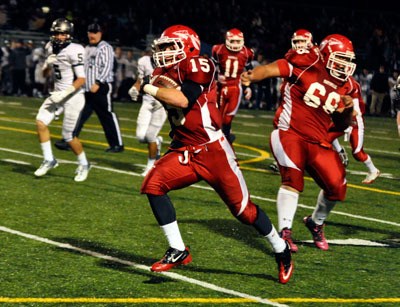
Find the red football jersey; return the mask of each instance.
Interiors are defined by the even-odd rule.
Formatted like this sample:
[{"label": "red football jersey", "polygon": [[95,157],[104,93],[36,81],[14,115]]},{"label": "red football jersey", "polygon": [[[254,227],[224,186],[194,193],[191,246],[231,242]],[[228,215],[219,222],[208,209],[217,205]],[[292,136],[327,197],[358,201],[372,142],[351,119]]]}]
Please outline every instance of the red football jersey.
[{"label": "red football jersey", "polygon": [[250,64],[254,57],[254,53],[253,50],[245,46],[238,52],[231,51],[226,48],[225,44],[220,44],[218,45],[214,45],[212,49],[212,58],[214,62],[218,65],[219,71],[219,75],[225,76],[225,81],[224,85],[236,85],[240,83],[240,76],[244,69],[246,65]]},{"label": "red football jersey", "polygon": [[217,106],[215,74],[215,65],[211,60],[200,56],[186,59],[180,62],[171,68],[156,68],[153,73],[153,76],[161,75],[165,75],[174,80],[181,86],[186,79],[199,84],[202,86],[202,92],[193,105],[185,109],[175,108],[168,105],[164,104],[172,130],[173,139],[185,145],[198,145],[212,142],[218,139],[221,135],[219,131],[221,127],[221,115]]},{"label": "red football jersey", "polygon": [[[303,53],[298,53],[289,51],[285,59],[278,60],[281,76],[287,79],[282,90],[282,100],[281,110],[278,120],[278,128],[285,130],[291,129],[307,141],[319,143],[320,142],[326,140],[328,130],[331,124],[331,114],[339,107],[343,106],[341,99],[341,95],[350,95],[355,89],[354,84],[349,80],[343,83],[339,82],[329,74],[319,53],[311,51],[309,57],[305,57]],[[308,58],[309,62],[305,61]]]}]

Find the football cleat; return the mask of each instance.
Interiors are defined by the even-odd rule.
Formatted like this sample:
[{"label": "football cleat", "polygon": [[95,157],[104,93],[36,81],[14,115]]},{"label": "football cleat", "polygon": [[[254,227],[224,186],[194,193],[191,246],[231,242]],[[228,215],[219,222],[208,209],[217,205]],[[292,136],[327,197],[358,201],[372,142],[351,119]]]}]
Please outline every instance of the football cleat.
[{"label": "football cleat", "polygon": [[277,261],[279,276],[278,274],[279,281],[280,283],[285,284],[289,281],[293,273],[294,266],[291,257],[291,252],[289,243],[286,240],[286,247],[283,252],[279,253],[275,253],[275,257],[276,263]]},{"label": "football cleat", "polygon": [[377,168],[375,172],[368,172],[367,176],[366,177],[362,182],[362,183],[367,184],[371,184],[379,177],[380,173],[380,172]]},{"label": "football cleat", "polygon": [[35,176],[38,177],[44,176],[48,171],[57,167],[58,167],[58,163],[56,159],[55,159],[51,161],[44,160],[41,165],[34,173]]},{"label": "football cleat", "polygon": [[316,247],[322,250],[328,250],[329,246],[329,245],[324,235],[324,233],[323,229],[325,224],[321,225],[317,225],[312,219],[310,215],[303,218],[303,223],[304,221],[305,225],[310,231],[313,237],[314,245],[315,243]]},{"label": "football cleat", "polygon": [[288,242],[289,245],[292,253],[296,253],[298,250],[298,249],[297,245],[293,242],[292,235],[292,230],[286,227],[282,229],[282,230],[279,234],[281,238]]},{"label": "football cleat", "polygon": [[156,272],[160,272],[167,271],[178,265],[186,265],[192,262],[192,257],[189,251],[188,247],[186,247],[184,251],[180,251],[174,248],[170,247],[166,252],[163,258],[159,261],[155,263],[151,266],[151,271]]},{"label": "football cleat", "polygon": [[74,178],[74,181],[78,182],[82,182],[86,180],[88,176],[89,171],[91,167],[91,165],[89,164],[87,165],[79,165],[75,172],[76,174]]},{"label": "football cleat", "polygon": [[163,137],[159,136],[157,136],[157,142],[156,140],[157,146],[157,152],[156,159],[159,159],[161,156],[161,151],[163,139]]},{"label": "football cleat", "polygon": [[54,144],[55,147],[60,150],[65,150],[67,151],[71,149],[69,144],[63,139],[56,141]]},{"label": "football cleat", "polygon": [[341,149],[338,153],[341,161],[345,168],[346,167],[347,167],[349,163],[348,155],[347,154],[344,148],[345,147],[341,147]]}]

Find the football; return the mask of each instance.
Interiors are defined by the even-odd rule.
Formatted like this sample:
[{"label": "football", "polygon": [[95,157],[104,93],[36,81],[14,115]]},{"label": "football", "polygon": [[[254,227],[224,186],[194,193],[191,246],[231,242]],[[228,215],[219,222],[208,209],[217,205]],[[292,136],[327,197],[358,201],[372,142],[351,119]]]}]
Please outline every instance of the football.
[{"label": "football", "polygon": [[150,80],[150,84],[160,88],[178,88],[178,83],[176,82],[172,79],[164,75],[157,75]]}]

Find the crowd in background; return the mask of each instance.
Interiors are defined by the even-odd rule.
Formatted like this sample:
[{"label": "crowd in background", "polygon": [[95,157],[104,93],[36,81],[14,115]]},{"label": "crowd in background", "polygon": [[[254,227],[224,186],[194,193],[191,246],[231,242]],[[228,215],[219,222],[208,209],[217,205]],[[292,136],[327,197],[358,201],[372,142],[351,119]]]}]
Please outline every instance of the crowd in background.
[{"label": "crowd in background", "polygon": [[[320,39],[330,33],[340,33],[352,39],[357,55],[357,78],[363,87],[365,98],[369,106],[373,98],[370,89],[371,85],[385,91],[384,99],[380,113],[384,115],[391,115],[390,98],[391,81],[400,69],[400,13],[388,6],[367,1],[363,5],[355,7],[350,3],[343,1],[337,1],[330,6],[326,4],[317,4],[306,1],[294,4],[290,1],[258,1],[254,0],[204,1],[199,2],[171,0],[165,1],[143,1],[135,0],[125,3],[119,0],[113,1],[103,1],[31,0],[10,0],[0,5],[0,30],[11,30],[34,31],[48,34],[51,22],[57,17],[65,17],[75,23],[75,39],[86,44],[86,26],[95,21],[101,23],[105,30],[105,38],[114,44],[118,63],[116,71],[116,91],[112,97],[119,100],[128,100],[127,90],[135,80],[135,65],[138,56],[134,57],[129,48],[145,49],[148,45],[147,36],[152,34],[157,36],[164,28],[172,24],[184,24],[194,28],[202,39],[202,53],[209,54],[212,45],[223,42],[226,30],[235,26],[244,32],[246,45],[254,49],[258,58],[253,64],[272,61],[282,56],[290,47],[290,38],[293,31],[298,28],[307,28],[313,33],[315,42],[319,43]],[[48,80],[35,80],[35,66],[43,60],[39,51],[43,46],[33,46],[29,41],[21,42],[17,40],[13,42],[2,42],[2,71],[8,65],[9,73],[2,74],[2,93],[6,95],[46,95]],[[253,108],[274,109],[278,96],[279,79],[257,86],[251,101],[243,102],[244,106]],[[20,84],[25,70],[25,84]],[[21,60],[23,56],[27,56],[26,64]],[[12,82],[12,78],[17,78],[18,82]],[[380,71],[382,65],[385,71]]]}]

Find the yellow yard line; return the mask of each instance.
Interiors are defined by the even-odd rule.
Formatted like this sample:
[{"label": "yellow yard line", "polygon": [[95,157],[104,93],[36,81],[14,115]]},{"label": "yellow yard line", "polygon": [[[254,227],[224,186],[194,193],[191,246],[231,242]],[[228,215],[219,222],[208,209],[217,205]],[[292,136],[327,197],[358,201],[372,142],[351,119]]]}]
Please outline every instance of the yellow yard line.
[{"label": "yellow yard line", "polygon": [[[239,298],[96,298],[90,297],[68,298],[34,298],[32,297],[22,298],[0,297],[0,303],[100,303],[121,304],[166,303],[164,304],[173,303],[190,303],[213,304],[227,304],[250,303],[259,303],[253,299]],[[400,298],[276,298],[274,299],[268,299],[272,302],[283,303],[340,303],[344,304],[365,303],[373,304],[388,303],[400,303]]]}]

